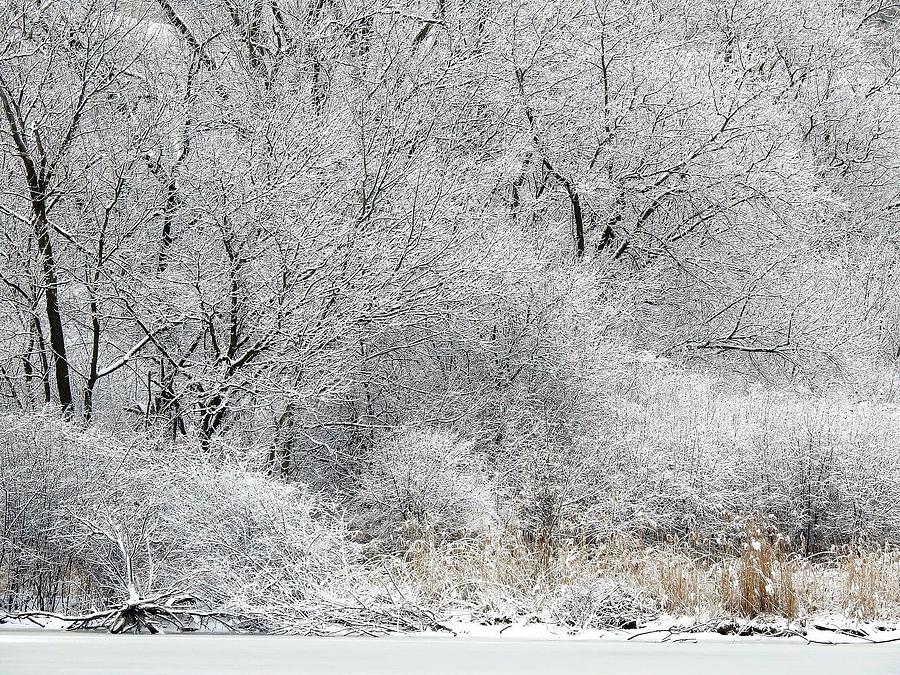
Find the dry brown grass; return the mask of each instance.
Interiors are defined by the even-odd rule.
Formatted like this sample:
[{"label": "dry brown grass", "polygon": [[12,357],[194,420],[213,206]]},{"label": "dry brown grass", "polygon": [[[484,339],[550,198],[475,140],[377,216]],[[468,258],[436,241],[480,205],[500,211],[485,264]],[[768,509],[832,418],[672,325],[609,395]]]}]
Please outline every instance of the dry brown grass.
[{"label": "dry brown grass", "polygon": [[395,571],[408,588],[415,588],[420,599],[435,608],[467,608],[486,615],[538,614],[563,587],[606,580],[641,589],[656,599],[663,612],[683,616],[781,617],[789,620],[840,615],[856,620],[888,620],[900,617],[900,552],[874,546],[858,546],[852,551],[805,559],[791,552],[786,539],[762,520],[748,519],[742,535],[717,551],[705,550],[700,553],[687,542],[669,542],[661,547],[650,547],[628,536],[615,537],[603,546],[560,545],[550,550],[536,549],[511,532],[487,540],[437,544],[422,540],[411,548],[404,565]]},{"label": "dry brown grass", "polygon": [[746,525],[746,539],[743,543],[743,548],[734,563],[723,565],[719,586],[722,606],[730,613],[750,618],[766,615],[776,615],[791,619],[797,618],[800,609],[794,582],[794,565],[789,559],[785,551],[784,541],[778,533],[767,528],[757,519],[751,518]]},{"label": "dry brown grass", "polygon": [[527,546],[515,535],[505,534],[497,537],[478,541],[444,542],[437,543],[429,537],[414,543],[407,552],[405,563],[394,572],[425,602],[437,606],[457,605],[478,611],[506,613],[511,607],[526,610],[540,604],[548,589],[563,582],[566,576],[566,561]]},{"label": "dry brown grass", "polygon": [[841,577],[845,578],[844,598],[843,605],[847,614],[858,620],[873,620],[887,617],[896,618],[900,613],[900,553],[865,541],[849,548],[841,568]]},{"label": "dry brown grass", "polygon": [[708,600],[703,588],[703,573],[694,561],[684,555],[674,554],[669,557],[662,557],[658,562],[659,586],[664,608],[669,612],[675,614],[696,614],[708,605]]}]

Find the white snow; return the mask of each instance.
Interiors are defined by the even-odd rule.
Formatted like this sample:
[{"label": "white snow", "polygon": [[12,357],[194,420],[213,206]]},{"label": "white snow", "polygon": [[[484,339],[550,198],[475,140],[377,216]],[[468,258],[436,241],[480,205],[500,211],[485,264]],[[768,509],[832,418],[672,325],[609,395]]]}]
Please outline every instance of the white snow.
[{"label": "white snow", "polygon": [[174,636],[116,636],[80,633],[24,632],[0,632],[0,672],[4,675],[96,675],[128,673],[132,675],[180,674],[208,675],[280,673],[378,675],[525,674],[618,675],[659,673],[669,675],[788,673],[795,675],[862,673],[867,675],[900,674],[900,643],[873,645],[809,645],[787,640],[737,640],[655,643],[616,640],[545,640],[508,637],[509,631],[496,638],[411,637],[376,639],[346,638],[315,639],[280,637],[201,635]]}]

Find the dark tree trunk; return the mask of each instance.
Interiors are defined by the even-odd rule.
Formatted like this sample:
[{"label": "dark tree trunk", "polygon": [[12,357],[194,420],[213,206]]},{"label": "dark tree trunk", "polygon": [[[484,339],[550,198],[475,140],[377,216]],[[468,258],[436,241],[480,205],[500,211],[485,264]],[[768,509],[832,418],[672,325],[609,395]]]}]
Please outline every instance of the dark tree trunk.
[{"label": "dark tree trunk", "polygon": [[42,259],[44,289],[46,301],[46,311],[50,333],[50,346],[53,357],[53,367],[59,402],[64,413],[69,414],[73,411],[73,400],[67,352],[58,295],[58,283],[55,259],[43,202],[33,204],[36,218],[35,228],[38,245]]},{"label": "dark tree trunk", "polygon": [[168,261],[168,253],[174,239],[173,230],[173,223],[176,212],[180,204],[180,200],[177,182],[173,175],[166,186],[166,201],[163,213],[163,223],[161,235],[160,249],[157,268],[157,273],[162,274],[166,269]]},{"label": "dark tree trunk", "polygon": [[52,399],[52,391],[50,381],[50,368],[47,356],[46,345],[39,318],[35,317],[33,324],[34,329],[37,340],[37,349],[41,367],[41,380],[45,403],[49,404]]},{"label": "dark tree trunk", "polygon": [[570,190],[570,197],[573,213],[575,233],[576,257],[580,258],[583,257],[585,249],[585,239],[583,215],[579,194]]},{"label": "dark tree trunk", "polygon": [[[35,161],[26,142],[26,126],[17,103],[11,96],[4,82],[0,81],[0,101],[22,166],[33,216],[34,232],[41,258],[43,283],[46,303],[46,312],[50,333],[49,338],[59,402],[64,413],[69,414],[73,411],[73,401],[63,323],[59,302],[57,273],[47,212],[47,202],[50,183],[50,170],[46,165],[46,159],[39,138],[36,142],[37,150],[40,154],[40,161]],[[80,112],[76,112],[71,129],[75,129]]]},{"label": "dark tree trunk", "polygon": [[98,314],[98,306],[92,290],[90,299],[91,322],[92,327],[90,360],[89,373],[84,391],[83,406],[83,415],[86,422],[90,422],[93,410],[93,398],[95,386],[99,378],[98,369],[100,342],[100,324]]},{"label": "dark tree trunk", "polygon": [[[311,61],[311,96],[314,110],[318,114],[322,112],[325,103],[327,83],[325,76],[321,47],[316,40],[312,40],[308,50]],[[322,19],[325,7],[325,0],[313,0],[310,7],[308,31],[313,32]]]}]

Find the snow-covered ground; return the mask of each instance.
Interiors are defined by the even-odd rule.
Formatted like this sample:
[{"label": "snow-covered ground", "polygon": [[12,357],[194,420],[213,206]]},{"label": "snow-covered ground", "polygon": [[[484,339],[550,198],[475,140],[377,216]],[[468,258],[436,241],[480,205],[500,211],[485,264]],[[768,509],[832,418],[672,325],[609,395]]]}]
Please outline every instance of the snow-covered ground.
[{"label": "snow-covered ground", "polygon": [[527,640],[512,638],[450,638],[416,637],[377,639],[345,638],[318,639],[279,637],[208,635],[158,636],[114,636],[101,634],[13,631],[0,633],[0,673],[7,675],[191,674],[196,675],[291,673],[318,674],[425,675],[462,674],[589,674],[593,675],[664,674],[736,674],[834,674],[900,675],[900,644],[822,646],[784,640],[726,640],[656,643],[615,640]]}]

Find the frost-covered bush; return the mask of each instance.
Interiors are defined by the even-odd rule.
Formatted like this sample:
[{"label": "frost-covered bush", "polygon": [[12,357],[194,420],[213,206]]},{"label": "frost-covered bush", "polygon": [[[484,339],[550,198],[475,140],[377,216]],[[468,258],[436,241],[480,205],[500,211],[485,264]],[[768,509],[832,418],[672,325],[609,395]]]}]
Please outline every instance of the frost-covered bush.
[{"label": "frost-covered bush", "polygon": [[354,605],[353,594],[366,595],[366,582],[353,574],[353,566],[359,563],[359,552],[347,539],[345,525],[335,512],[317,498],[292,485],[275,483],[265,476],[233,467],[218,469],[207,467],[205,471],[183,470],[167,477],[172,483],[172,506],[165,511],[164,530],[178,548],[172,559],[173,570],[190,575],[190,587],[217,606],[251,621],[252,626],[276,632],[301,633],[323,631],[340,623],[342,606]]},{"label": "frost-covered bush", "polygon": [[95,432],[87,432],[64,422],[48,411],[26,416],[5,415],[0,420],[0,490],[3,496],[0,512],[0,591],[6,595],[2,600],[9,608],[51,610],[76,605],[87,596],[103,592],[103,571],[85,563],[79,538],[93,529],[86,521],[96,522],[98,515],[108,502],[124,509],[142,503],[144,492],[139,489],[125,497],[123,490],[131,490],[127,480],[122,480],[131,459],[123,450],[130,444],[111,443]]},{"label": "frost-covered bush", "polygon": [[[6,609],[64,611],[71,615],[90,609],[158,598],[193,598],[208,609],[229,614],[236,625],[276,632],[299,633],[345,632],[370,634],[390,630],[417,629],[431,621],[427,614],[398,601],[372,581],[358,546],[349,540],[344,522],[332,505],[298,485],[282,484],[256,471],[198,454],[195,446],[161,448],[152,438],[118,437],[95,429],[86,431],[49,415],[15,420],[5,419],[2,431],[3,462],[0,483],[5,498],[0,541]],[[52,584],[36,582],[49,576]]]},{"label": "frost-covered bush", "polygon": [[900,535],[900,519],[892,506],[900,496],[900,408],[892,404],[875,405],[838,396],[817,397],[766,390],[733,391],[722,381],[708,377],[657,373],[640,394],[623,403],[617,426],[618,433],[612,451],[613,518],[623,527],[661,536],[673,535],[717,539],[737,515],[753,513],[772,514],[779,530],[790,537],[792,548],[813,551],[864,533],[884,540]]},{"label": "frost-covered bush", "polygon": [[371,536],[383,539],[398,537],[402,541],[425,532],[450,537],[483,532],[489,527],[494,515],[494,501],[487,475],[487,468],[475,451],[472,443],[453,433],[432,429],[405,428],[382,439],[367,457],[367,465],[359,477],[359,489],[354,506],[358,510],[359,526]]},{"label": "frost-covered bush", "polygon": [[507,491],[513,497],[507,505],[507,513],[526,539],[543,548],[552,548],[565,541],[592,539],[609,534],[606,506],[610,489],[606,450],[603,442],[574,436],[558,423],[534,423],[517,434],[508,433],[500,464]]},{"label": "frost-covered bush", "polygon": [[637,628],[642,622],[659,615],[659,604],[650,594],[643,590],[624,583],[606,579],[583,579],[571,584],[560,586],[556,597],[552,599],[550,606],[551,617],[557,623],[577,629],[600,629]]}]

